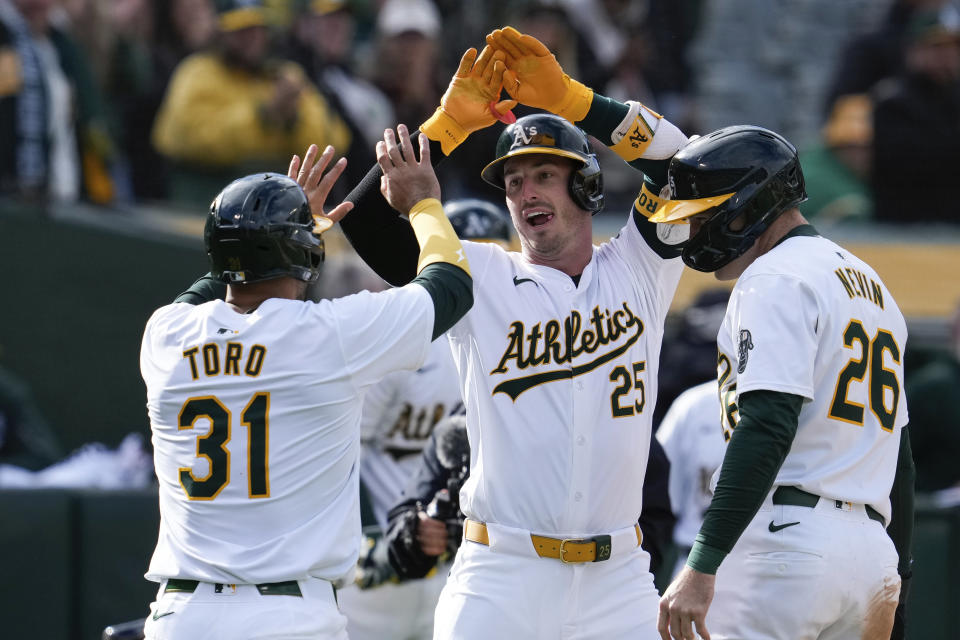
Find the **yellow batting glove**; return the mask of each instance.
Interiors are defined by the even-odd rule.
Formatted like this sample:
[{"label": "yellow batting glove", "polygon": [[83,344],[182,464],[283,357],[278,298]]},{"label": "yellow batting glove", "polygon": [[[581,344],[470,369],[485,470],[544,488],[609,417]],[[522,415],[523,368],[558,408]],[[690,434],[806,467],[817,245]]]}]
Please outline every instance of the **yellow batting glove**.
[{"label": "yellow batting glove", "polygon": [[513,115],[508,112],[518,103],[514,99],[500,101],[504,74],[506,70],[503,53],[495,51],[490,47],[485,47],[478,57],[476,49],[470,48],[464,53],[458,69],[441,100],[441,105],[431,117],[419,128],[429,139],[440,142],[444,154],[449,155],[471,133],[491,125],[498,119],[507,119]]},{"label": "yellow batting glove", "polygon": [[509,26],[492,31],[486,38],[488,45],[504,53],[507,70],[504,76],[504,88],[511,97],[526,105],[552,112],[574,123],[585,118],[593,99],[593,90],[565,74],[554,56],[544,44],[532,36],[524,34]]}]

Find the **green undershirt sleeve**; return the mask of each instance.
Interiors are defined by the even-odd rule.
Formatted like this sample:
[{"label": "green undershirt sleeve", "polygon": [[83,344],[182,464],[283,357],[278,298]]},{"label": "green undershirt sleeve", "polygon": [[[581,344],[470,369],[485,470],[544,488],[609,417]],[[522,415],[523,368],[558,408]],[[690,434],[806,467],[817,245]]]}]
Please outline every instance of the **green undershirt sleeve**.
[{"label": "green undershirt sleeve", "polygon": [[226,295],[226,284],[208,273],[194,282],[188,290],[180,294],[175,298],[174,302],[181,302],[195,305],[199,305],[209,301],[218,299],[223,300]]},{"label": "green undershirt sleeve", "polygon": [[451,328],[471,307],[473,303],[472,277],[463,270],[448,263],[438,262],[430,264],[423,268],[413,281],[426,289],[432,298],[435,310],[434,325],[432,337],[434,340]]},{"label": "green undershirt sleeve", "polygon": [[703,573],[713,574],[759,509],[770,490],[794,439],[803,398],[793,394],[762,390],[745,392],[738,397],[739,421],[727,446],[715,492],[687,561],[688,566]]}]

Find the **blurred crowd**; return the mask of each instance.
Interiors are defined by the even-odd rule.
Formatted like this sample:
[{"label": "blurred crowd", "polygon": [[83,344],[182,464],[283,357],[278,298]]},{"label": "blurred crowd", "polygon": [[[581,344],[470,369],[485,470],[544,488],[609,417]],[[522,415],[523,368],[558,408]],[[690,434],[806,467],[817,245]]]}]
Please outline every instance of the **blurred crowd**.
[{"label": "blurred crowd", "polygon": [[[954,150],[960,140],[960,15],[955,0],[808,0],[802,3],[779,0],[511,0],[0,0],[0,198],[41,206],[79,201],[114,207],[153,202],[203,210],[225,181],[258,169],[284,172],[290,157],[312,143],[331,144],[351,161],[347,185],[355,184],[373,163],[373,146],[385,127],[402,122],[414,129],[432,113],[462,52],[498,25],[511,24],[545,42],[572,76],[616,99],[639,99],[695,135],[730,124],[753,123],[781,132],[801,150],[810,197],[801,210],[815,222],[958,222],[949,191],[960,166]],[[443,164],[441,180],[456,187],[449,197],[498,198],[479,181],[479,154],[463,151]],[[616,161],[605,164],[609,212],[618,214],[636,195],[636,179]],[[498,130],[476,133],[464,146],[488,149]]]}]

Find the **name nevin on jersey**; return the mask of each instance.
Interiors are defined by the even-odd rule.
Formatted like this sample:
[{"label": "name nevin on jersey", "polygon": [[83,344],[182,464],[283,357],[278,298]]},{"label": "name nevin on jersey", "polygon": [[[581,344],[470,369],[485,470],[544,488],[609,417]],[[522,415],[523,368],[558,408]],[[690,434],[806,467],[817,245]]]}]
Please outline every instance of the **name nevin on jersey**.
[{"label": "name nevin on jersey", "polygon": [[837,268],[834,272],[839,279],[850,299],[857,297],[864,298],[884,309],[884,303],[882,289],[881,285],[858,270],[849,267]]},{"label": "name nevin on jersey", "polygon": [[540,384],[582,375],[623,354],[637,341],[644,330],[643,322],[632,311],[624,301],[621,309],[614,310],[594,308],[585,326],[580,312],[574,311],[564,320],[551,319],[542,325],[538,322],[527,331],[522,321],[512,322],[507,335],[508,344],[496,368],[491,371],[491,375],[509,373],[512,367],[520,371],[529,368],[552,364],[560,365],[569,363],[582,354],[591,354],[608,345],[615,345],[594,360],[572,367],[543,371],[501,382],[493,390],[493,394],[505,393],[514,400],[525,391]]}]

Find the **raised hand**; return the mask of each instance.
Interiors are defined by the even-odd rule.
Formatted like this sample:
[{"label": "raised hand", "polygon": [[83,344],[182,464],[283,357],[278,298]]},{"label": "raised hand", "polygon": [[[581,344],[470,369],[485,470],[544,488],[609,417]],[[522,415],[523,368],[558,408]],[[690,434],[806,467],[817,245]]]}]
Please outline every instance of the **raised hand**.
[{"label": "raised hand", "polygon": [[441,107],[421,126],[421,130],[431,139],[439,141],[444,151],[447,155],[472,132],[493,124],[497,119],[508,118],[507,114],[518,102],[512,99],[500,101],[500,97],[505,70],[504,54],[486,46],[478,56],[476,49],[470,48],[463,55],[457,70],[441,100]]},{"label": "raised hand", "polygon": [[416,159],[407,126],[399,124],[395,135],[393,130],[387,129],[384,133],[384,139],[376,143],[376,153],[377,161],[383,172],[381,179],[381,191],[388,203],[402,215],[406,216],[416,203],[428,198],[439,199],[441,194],[439,182],[431,164],[428,138],[424,134],[419,135],[420,161]]},{"label": "raised hand", "polygon": [[510,96],[523,104],[552,112],[573,122],[583,119],[590,107],[593,97],[593,90],[566,75],[555,57],[546,46],[533,36],[522,34],[510,26],[495,30],[486,36],[487,45],[499,53],[503,53],[507,69],[503,75],[503,87]]},{"label": "raised hand", "polygon": [[314,232],[319,234],[328,229],[335,223],[341,220],[354,206],[352,202],[345,201],[335,207],[328,213],[324,213],[324,204],[333,186],[345,170],[347,162],[346,158],[341,158],[324,174],[327,167],[335,152],[334,148],[328,145],[320,155],[318,145],[310,144],[302,161],[298,155],[293,156],[289,165],[287,176],[295,180],[303,188],[309,202],[315,223]]}]

